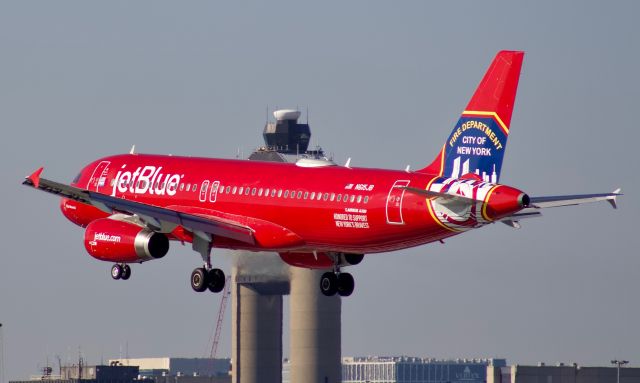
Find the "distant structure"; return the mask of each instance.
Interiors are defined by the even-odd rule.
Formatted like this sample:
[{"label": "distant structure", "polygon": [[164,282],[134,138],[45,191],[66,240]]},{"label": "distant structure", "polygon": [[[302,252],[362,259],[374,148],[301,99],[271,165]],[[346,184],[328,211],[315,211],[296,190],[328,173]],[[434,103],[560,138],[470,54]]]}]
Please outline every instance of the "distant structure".
[{"label": "distant structure", "polygon": [[[248,160],[253,160],[279,162],[296,162],[301,159],[310,160],[320,160],[315,164],[319,165],[330,163],[330,159],[327,158],[321,148],[309,149],[311,134],[309,123],[299,123],[300,111],[289,109],[284,110],[276,110],[273,114],[276,122],[267,122],[263,131],[263,135],[265,146],[260,147],[249,156]],[[304,161],[307,165],[312,163],[312,161]]]},{"label": "distant structure", "polygon": [[[285,266],[276,254],[261,254],[259,258],[271,264],[282,265],[282,270],[276,275],[264,272],[268,265],[255,265],[247,264],[232,271],[232,357],[234,361],[232,375],[234,383],[281,383],[283,374],[282,352],[283,295],[290,295],[290,351],[291,358],[287,373],[292,382],[319,383],[340,383],[341,327],[341,301],[339,296],[326,297],[319,291],[318,284],[322,271]],[[263,134],[265,145],[251,154],[248,160],[295,163],[299,166],[314,167],[333,165],[320,148],[308,150],[311,132],[308,124],[299,123],[300,112],[292,109],[274,111],[275,122],[267,122]]]},{"label": "distant structure", "polygon": [[41,375],[31,376],[30,380],[20,381],[12,381],[9,383],[33,383],[36,381],[51,383],[130,383],[136,382],[138,377],[138,366],[102,365],[84,365],[81,361],[80,363],[66,366],[60,366],[60,374],[56,375],[52,374],[52,367],[44,367]]},{"label": "distant structure", "polygon": [[636,368],[626,367],[620,368],[620,375],[618,380],[617,372],[617,367],[593,367],[579,366],[576,364],[567,365],[560,363],[553,365],[548,365],[540,363],[536,366],[514,365],[505,367],[491,366],[487,367],[487,383],[536,383],[540,382],[565,383],[635,383],[640,382],[640,368]]},{"label": "distant structure", "polygon": [[268,149],[281,153],[291,154],[306,153],[310,142],[311,132],[308,123],[304,124],[298,122],[301,113],[297,110],[287,109],[274,111],[274,116],[276,120],[274,123],[268,122],[264,128],[263,137]]},{"label": "distant structure", "polygon": [[124,366],[136,366],[140,371],[136,373],[142,378],[149,379],[167,376],[173,377],[178,376],[222,377],[228,377],[231,369],[231,363],[230,359],[190,358],[160,357],[156,358],[136,358],[114,359],[109,360],[109,365]]},{"label": "distant structure", "polygon": [[465,359],[441,360],[430,358],[423,358],[402,356],[388,357],[379,357],[345,357],[342,361],[342,383],[351,383],[379,382],[392,383],[453,383],[457,382],[472,383],[487,383],[487,366],[493,366],[500,368],[506,366],[506,359]]}]

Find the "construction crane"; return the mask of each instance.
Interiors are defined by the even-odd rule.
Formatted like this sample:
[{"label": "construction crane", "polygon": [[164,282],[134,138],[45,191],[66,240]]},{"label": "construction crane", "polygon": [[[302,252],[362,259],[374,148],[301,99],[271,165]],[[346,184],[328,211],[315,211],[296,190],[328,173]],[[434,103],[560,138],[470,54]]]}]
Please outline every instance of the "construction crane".
[{"label": "construction crane", "polygon": [[215,333],[210,354],[210,358],[215,359],[217,354],[217,351],[221,333],[224,316],[228,299],[230,295],[230,278],[231,277],[227,276],[225,282],[225,286],[222,294],[216,327]]}]

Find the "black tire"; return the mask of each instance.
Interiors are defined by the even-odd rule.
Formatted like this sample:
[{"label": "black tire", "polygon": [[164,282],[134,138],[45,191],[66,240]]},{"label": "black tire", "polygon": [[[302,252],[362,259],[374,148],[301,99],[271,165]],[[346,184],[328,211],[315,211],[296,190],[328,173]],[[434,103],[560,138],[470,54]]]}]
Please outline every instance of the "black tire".
[{"label": "black tire", "polygon": [[321,276],[320,281],[320,289],[323,295],[328,296],[334,296],[338,290],[338,280],[335,273],[331,272],[326,272]]},{"label": "black tire", "polygon": [[346,262],[350,265],[357,265],[363,260],[364,256],[364,254],[360,254],[348,253],[343,255]]},{"label": "black tire", "polygon": [[355,286],[355,282],[353,276],[349,273],[340,273],[338,277],[338,295],[345,297],[349,296],[353,293]]},{"label": "black tire", "polygon": [[208,272],[208,278],[209,282],[208,285],[208,289],[212,292],[216,293],[220,292],[224,289],[226,277],[223,271],[220,269],[215,268]]},{"label": "black tire", "polygon": [[125,265],[122,266],[123,270],[121,277],[122,280],[127,280],[130,278],[131,274],[131,270],[130,266],[125,264]]},{"label": "black tire", "polygon": [[111,269],[111,276],[114,280],[118,280],[122,278],[123,273],[123,269],[121,265],[118,264],[114,264]]},{"label": "black tire", "polygon": [[207,271],[203,268],[197,268],[192,271],[191,277],[191,286],[194,291],[198,292],[202,292],[206,290],[208,285]]}]

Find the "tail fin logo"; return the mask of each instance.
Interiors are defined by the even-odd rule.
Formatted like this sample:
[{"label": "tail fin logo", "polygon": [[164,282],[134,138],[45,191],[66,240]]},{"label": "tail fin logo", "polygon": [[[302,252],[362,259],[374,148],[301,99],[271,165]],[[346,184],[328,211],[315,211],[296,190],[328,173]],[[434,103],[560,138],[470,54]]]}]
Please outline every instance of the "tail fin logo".
[{"label": "tail fin logo", "polygon": [[445,145],[445,160],[443,175],[452,178],[457,178],[470,173],[474,174],[484,181],[494,183],[498,182],[498,174],[501,168],[503,156],[508,134],[508,130],[500,124],[497,116],[480,116],[473,112],[464,112],[456,125]]}]

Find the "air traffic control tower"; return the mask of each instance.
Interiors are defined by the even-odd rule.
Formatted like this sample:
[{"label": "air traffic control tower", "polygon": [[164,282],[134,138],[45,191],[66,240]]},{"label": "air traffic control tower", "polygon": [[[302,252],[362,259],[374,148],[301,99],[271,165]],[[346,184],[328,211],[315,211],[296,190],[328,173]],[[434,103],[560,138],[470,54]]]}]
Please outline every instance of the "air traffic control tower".
[{"label": "air traffic control tower", "polygon": [[[321,271],[287,266],[276,254],[259,253],[254,255],[242,256],[232,271],[232,374],[234,383],[266,383],[282,381],[283,296],[288,294],[290,298],[290,309],[289,382],[334,383],[341,381],[341,301],[339,295],[328,297],[323,295],[318,287]],[[300,112],[296,110],[276,110],[274,114],[276,122],[267,122],[263,134],[265,145],[249,155],[249,160],[283,162],[310,161],[314,162],[329,161],[320,149],[308,151],[311,134],[308,124],[299,123]]]}]

